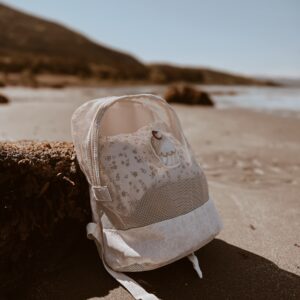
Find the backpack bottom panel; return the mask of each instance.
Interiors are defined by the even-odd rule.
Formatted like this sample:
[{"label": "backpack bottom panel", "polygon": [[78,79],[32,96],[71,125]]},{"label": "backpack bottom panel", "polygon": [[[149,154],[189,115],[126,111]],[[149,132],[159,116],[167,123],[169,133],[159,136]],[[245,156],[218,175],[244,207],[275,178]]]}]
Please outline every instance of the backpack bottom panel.
[{"label": "backpack bottom panel", "polygon": [[118,230],[113,228],[105,215],[102,217],[104,258],[106,262],[113,270],[123,272],[133,272],[151,270],[161,267],[184,257],[197,250],[209,242],[220,232],[222,225],[219,217],[212,200],[208,200],[206,203],[190,212],[171,219],[141,227],[124,230]]}]

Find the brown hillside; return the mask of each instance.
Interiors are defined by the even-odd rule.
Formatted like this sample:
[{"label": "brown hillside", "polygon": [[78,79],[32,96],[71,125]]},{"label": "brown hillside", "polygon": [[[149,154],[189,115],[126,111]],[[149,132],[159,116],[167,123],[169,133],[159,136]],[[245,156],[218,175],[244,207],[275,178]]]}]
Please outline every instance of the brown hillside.
[{"label": "brown hillside", "polygon": [[0,70],[10,72],[19,72],[25,70],[29,70],[34,73],[41,73],[45,72],[49,73],[85,75],[96,75],[100,77],[112,77],[118,79],[136,78],[140,79],[145,77],[147,73],[147,68],[132,56],[115,51],[99,45],[91,41],[84,36],[55,23],[31,16],[0,4]]},{"label": "brown hillside", "polygon": [[[93,42],[84,36],[63,26],[16,10],[0,3],[0,84],[37,85],[47,85],[52,80],[51,86],[61,87],[67,84],[87,84],[81,79],[87,79],[96,84],[103,80],[116,81],[125,80],[154,83],[169,83],[183,81],[192,83],[215,84],[270,84],[270,83],[227,73],[200,68],[188,68],[159,64],[145,65],[130,55],[110,49]],[[66,77],[74,79],[65,81]]]},{"label": "brown hillside", "polygon": [[150,64],[149,67],[150,73],[150,77],[153,82],[160,83],[166,83],[183,81],[192,83],[209,84],[232,85],[230,84],[241,85],[273,85],[274,83],[256,79],[227,73],[204,68],[181,67],[163,64]]}]

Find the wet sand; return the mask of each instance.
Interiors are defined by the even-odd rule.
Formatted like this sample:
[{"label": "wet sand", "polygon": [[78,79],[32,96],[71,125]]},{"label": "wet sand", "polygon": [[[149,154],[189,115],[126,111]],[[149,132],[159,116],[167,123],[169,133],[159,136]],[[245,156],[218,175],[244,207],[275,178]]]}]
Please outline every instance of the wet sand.
[{"label": "wet sand", "polygon": [[[216,239],[197,253],[204,275],[204,280],[197,279],[190,264],[186,259],[158,270],[132,276],[144,287],[164,299],[300,299],[300,137],[300,122],[299,118],[277,116],[265,113],[239,109],[229,109],[223,110],[175,105],[185,132],[208,178],[211,195],[223,220],[224,230]],[[63,243],[59,252],[47,245],[46,254],[41,254],[39,266],[32,270],[34,278],[22,293],[24,299],[84,299],[92,297],[103,297],[103,299],[131,299],[128,293],[109,276],[102,266],[93,243],[85,239],[83,228],[80,237],[69,234],[67,243]],[[79,103],[72,103],[24,105],[15,103],[13,107],[0,107],[0,139],[32,139],[71,140],[69,122],[72,112]],[[64,240],[63,232],[59,232],[56,239]]]}]

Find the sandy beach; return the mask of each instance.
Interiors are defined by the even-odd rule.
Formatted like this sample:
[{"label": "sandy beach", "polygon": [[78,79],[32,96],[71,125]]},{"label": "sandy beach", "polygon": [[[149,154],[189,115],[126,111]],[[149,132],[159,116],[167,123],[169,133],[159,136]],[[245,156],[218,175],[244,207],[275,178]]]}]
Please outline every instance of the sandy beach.
[{"label": "sandy beach", "polygon": [[[224,224],[224,229],[219,238],[229,243],[259,255],[270,260],[275,263],[281,268],[294,273],[300,275],[300,256],[299,245],[300,233],[297,229],[300,225],[300,204],[299,200],[300,192],[300,171],[299,138],[300,120],[291,118],[284,118],[263,113],[241,110],[211,110],[199,109],[191,110],[185,107],[178,107],[185,131],[208,178],[212,195],[223,218]],[[192,121],[197,119],[199,125],[195,128]]]},{"label": "sandy beach", "polygon": [[[133,275],[146,288],[164,299],[241,299],[299,299],[300,295],[300,137],[300,118],[291,116],[285,116],[239,108],[215,109],[174,105],[183,126],[184,131],[193,148],[199,162],[207,175],[211,195],[223,220],[224,228],[221,234],[212,242],[197,253],[205,277],[201,282],[196,278],[188,262],[183,260],[159,270]],[[42,272],[23,293],[26,299],[83,299],[91,297],[103,297],[103,299],[131,299],[128,293],[121,287],[106,273],[99,260],[94,245],[83,236],[81,243],[67,259],[52,258],[59,267],[53,272]],[[10,105],[0,107],[0,139],[28,139],[71,140],[69,120],[73,111],[83,101],[76,100],[57,103],[48,102],[31,105],[16,102]],[[42,267],[47,269],[47,261]]]},{"label": "sandy beach", "polygon": [[[113,270],[152,270],[128,273],[139,285],[159,299],[174,300],[226,299],[231,300],[300,300],[300,38],[300,1],[246,1],[242,4],[231,1],[213,1],[117,1],[34,1],[6,0],[0,6],[0,300],[129,300],[134,298],[110,273],[101,260],[95,243],[87,238],[86,225],[92,222],[99,223],[103,212],[112,224],[104,225],[104,235],[96,235],[101,241],[101,256]],[[176,118],[156,108],[143,112],[149,102],[145,94],[161,96],[172,106],[178,115],[184,133],[207,179],[209,191],[194,162],[179,145],[183,140],[179,130],[167,130]],[[72,141],[71,121],[74,111],[88,101],[112,96],[124,96],[125,102],[110,110],[108,101],[96,108],[95,116],[85,107],[73,119],[75,146]],[[213,201],[225,228],[216,237],[212,216],[216,216]],[[146,103],[130,105],[126,95],[137,95]],[[87,123],[93,120],[95,128],[89,128]],[[97,233],[94,224],[87,227]],[[171,262],[188,254],[186,258]]]}]

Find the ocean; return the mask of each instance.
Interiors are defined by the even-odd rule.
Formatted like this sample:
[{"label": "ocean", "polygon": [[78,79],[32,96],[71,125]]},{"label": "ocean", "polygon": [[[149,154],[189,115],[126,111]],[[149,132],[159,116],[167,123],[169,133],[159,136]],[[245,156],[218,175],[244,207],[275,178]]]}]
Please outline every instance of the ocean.
[{"label": "ocean", "polygon": [[[236,107],[275,112],[300,112],[300,87],[264,87],[242,86],[232,86],[198,85],[199,88],[210,93],[215,103],[217,108],[227,108]],[[50,103],[72,102],[81,103],[90,99],[111,95],[118,95],[142,93],[151,93],[163,95],[166,86],[150,85],[143,86],[111,87],[97,87],[93,88],[87,87],[71,87],[59,89],[45,88],[8,87],[0,88],[0,93],[5,95],[14,103]]]},{"label": "ocean", "polygon": [[[85,87],[70,87],[58,89],[46,88],[6,87],[0,89],[0,94],[7,96],[10,100],[9,105],[0,105],[0,140],[38,139],[61,140],[71,140],[70,129],[70,121],[72,114],[77,107],[88,100],[111,95],[119,95],[143,93],[150,93],[163,95],[167,86],[147,85],[142,86],[110,87],[99,87],[95,88]],[[220,111],[235,108],[240,108],[266,112],[270,114],[280,115],[283,119],[291,117],[300,119],[300,87],[259,87],[225,86],[198,86],[203,90],[209,92],[213,99],[216,105],[216,109]]]}]

